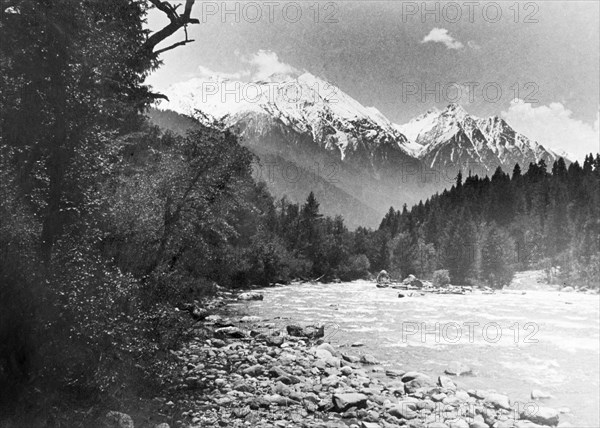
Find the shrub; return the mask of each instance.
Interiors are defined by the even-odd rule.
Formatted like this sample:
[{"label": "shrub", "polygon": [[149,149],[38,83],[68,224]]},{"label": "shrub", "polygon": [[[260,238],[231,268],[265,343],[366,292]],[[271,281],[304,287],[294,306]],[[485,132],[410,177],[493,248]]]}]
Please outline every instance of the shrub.
[{"label": "shrub", "polygon": [[447,285],[450,283],[450,279],[449,272],[448,270],[436,270],[433,274],[433,282],[434,286],[439,287]]}]

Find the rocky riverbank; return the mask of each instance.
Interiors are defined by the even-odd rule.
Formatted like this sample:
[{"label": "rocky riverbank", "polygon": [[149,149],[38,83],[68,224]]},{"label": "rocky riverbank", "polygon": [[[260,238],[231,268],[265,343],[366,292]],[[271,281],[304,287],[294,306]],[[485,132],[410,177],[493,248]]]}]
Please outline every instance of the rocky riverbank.
[{"label": "rocky riverbank", "polygon": [[380,428],[395,427],[460,428],[530,428],[552,426],[569,427],[568,423],[560,422],[560,411],[541,405],[540,396],[528,403],[513,402],[505,395],[492,391],[461,389],[461,376],[451,376],[462,372],[450,370],[434,378],[419,372],[417,367],[410,371],[390,368],[384,370],[375,358],[367,354],[359,355],[358,348],[350,347],[337,349],[323,341],[324,330],[319,326],[300,326],[288,324],[282,320],[265,320],[255,317],[224,316],[213,313],[197,323],[198,336],[173,353],[181,369],[169,394],[170,400],[161,402],[162,410],[184,409],[174,416],[174,425],[179,427],[347,427]]}]

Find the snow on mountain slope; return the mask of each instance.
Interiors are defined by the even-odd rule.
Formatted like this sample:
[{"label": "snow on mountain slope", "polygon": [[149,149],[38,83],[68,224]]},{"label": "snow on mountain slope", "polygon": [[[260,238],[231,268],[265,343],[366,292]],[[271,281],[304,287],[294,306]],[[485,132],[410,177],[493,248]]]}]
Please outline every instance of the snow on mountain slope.
[{"label": "snow on mountain slope", "polygon": [[216,120],[222,121],[228,126],[233,126],[246,119],[264,115],[275,120],[301,134],[309,134],[318,145],[330,151],[337,151],[341,159],[358,152],[367,157],[382,148],[387,152],[397,151],[406,156],[413,157],[414,150],[407,140],[382,113],[373,107],[366,107],[333,85],[309,73],[298,74],[275,74],[264,80],[250,83],[221,79],[199,80],[173,85],[166,93],[170,102],[161,104],[161,108],[170,109],[205,121]]},{"label": "snow on mountain slope", "polygon": [[512,129],[504,120],[498,117],[480,118],[470,115],[458,104],[450,104],[444,111],[431,110],[406,124],[397,126],[398,130],[408,137],[409,141],[422,147],[417,156],[433,169],[447,169],[453,166],[474,170],[481,174],[493,172],[498,165],[509,171],[517,162],[524,166],[544,158],[549,165],[561,156]]}]

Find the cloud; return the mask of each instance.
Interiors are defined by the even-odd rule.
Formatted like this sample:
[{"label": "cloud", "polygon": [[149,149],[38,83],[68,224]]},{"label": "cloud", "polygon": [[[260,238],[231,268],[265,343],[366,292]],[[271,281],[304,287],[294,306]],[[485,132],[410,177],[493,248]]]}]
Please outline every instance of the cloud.
[{"label": "cloud", "polygon": [[242,62],[247,65],[239,71],[229,73],[216,71],[202,65],[198,66],[198,73],[193,77],[206,80],[263,80],[276,73],[286,74],[299,72],[294,67],[279,60],[278,55],[274,52],[266,50],[261,50],[249,56],[241,56],[238,51],[236,54]]},{"label": "cloud", "polygon": [[249,58],[244,58],[242,59],[253,67],[252,80],[259,80],[264,79],[275,73],[280,73],[285,74],[298,72],[295,68],[288,64],[281,62],[275,52],[264,50],[260,50]]},{"label": "cloud", "polygon": [[461,42],[455,39],[448,34],[448,30],[441,28],[433,28],[429,34],[425,36],[421,43],[426,43],[430,42],[437,43],[442,43],[449,49],[461,49],[465,46]]},{"label": "cloud", "polygon": [[501,112],[502,117],[513,127],[520,132],[548,148],[558,150],[562,150],[572,155],[572,159],[582,161],[586,154],[599,152],[600,131],[599,133],[600,112],[593,125],[571,117],[573,113],[560,103],[552,103],[535,107],[518,99],[511,101],[510,109]]},{"label": "cloud", "polygon": [[250,71],[244,70],[232,73],[228,73],[215,71],[201,65],[198,68],[198,74],[196,77],[203,79],[215,78],[222,79],[235,80],[239,80],[250,75]]},{"label": "cloud", "polygon": [[471,40],[467,42],[467,44],[471,49],[476,50],[480,50],[481,48],[481,46],[479,44],[472,40]]}]

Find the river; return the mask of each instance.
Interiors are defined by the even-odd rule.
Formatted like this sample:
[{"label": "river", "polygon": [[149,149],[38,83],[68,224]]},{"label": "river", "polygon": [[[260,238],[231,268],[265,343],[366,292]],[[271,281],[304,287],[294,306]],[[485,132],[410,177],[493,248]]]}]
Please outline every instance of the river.
[{"label": "river", "polygon": [[[263,289],[264,301],[237,303],[239,312],[260,317],[279,329],[290,323],[306,324],[321,323],[326,324],[326,340],[355,354],[367,353],[376,357],[384,368],[416,370],[435,376],[442,374],[449,365],[458,363],[470,367],[473,373],[456,378],[458,386],[464,389],[493,389],[524,403],[531,402],[530,393],[534,388],[550,394],[553,398],[542,400],[545,406],[571,409],[560,418],[576,427],[600,427],[599,401],[600,379],[600,300],[598,296],[552,291],[528,291],[524,294],[493,294],[447,295],[429,294],[398,298],[400,290],[376,288],[371,282],[358,281],[341,284],[305,284]],[[364,346],[350,347],[360,341]]]}]

